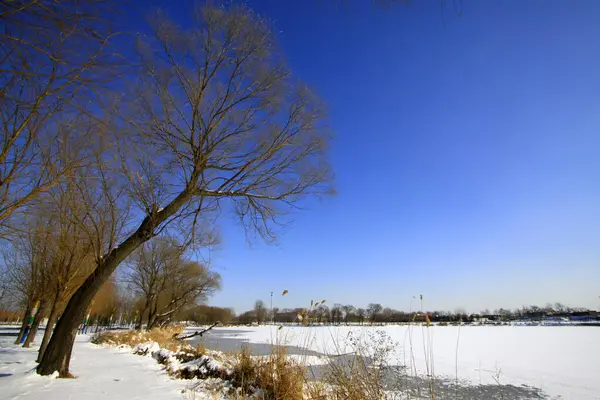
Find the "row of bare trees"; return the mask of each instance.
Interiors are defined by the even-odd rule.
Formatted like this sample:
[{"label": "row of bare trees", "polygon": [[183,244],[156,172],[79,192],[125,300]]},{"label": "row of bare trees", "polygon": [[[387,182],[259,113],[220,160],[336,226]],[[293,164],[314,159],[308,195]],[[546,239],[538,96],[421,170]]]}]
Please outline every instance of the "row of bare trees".
[{"label": "row of bare trees", "polygon": [[110,26],[118,2],[98,0],[17,0],[0,3],[0,120],[3,138],[0,153],[0,234],[5,245],[5,270],[26,316],[36,300],[40,300],[38,323],[44,315],[57,320],[54,330],[49,322],[37,369],[38,374],[68,376],[71,352],[78,326],[83,322],[95,299],[121,264],[126,283],[136,294],[129,309],[136,308],[138,325],[154,326],[167,323],[188,306],[202,300],[219,286],[219,277],[189,255],[193,250],[214,244],[216,221],[222,214],[233,214],[249,235],[274,240],[278,219],[297,208],[307,197],[330,193],[330,174],[326,159],[328,134],[321,121],[325,115],[322,103],[308,88],[292,78],[266,22],[244,6],[194,8],[195,24],[183,30],[159,11],[151,17],[148,31],[130,38],[125,27]]},{"label": "row of bare trees", "polygon": [[47,327],[51,328],[45,330],[39,353],[41,359],[50,338],[51,330],[64,304],[91,271],[93,261],[89,244],[75,220],[79,211],[75,205],[77,203],[70,192],[62,191],[63,186],[56,185],[48,190],[47,196],[41,197],[28,208],[28,218],[23,220],[18,232],[12,232],[10,246],[4,249],[4,263],[7,270],[7,292],[12,289],[13,297],[24,306],[23,325],[16,342],[19,343],[24,333],[25,323],[35,304],[39,305],[24,346],[28,348],[35,338],[38,326],[43,318],[48,317]]},{"label": "row of bare trees", "polygon": [[[22,326],[15,343],[19,343],[25,334],[24,347],[29,347],[35,338],[41,320],[47,319],[46,328],[39,352],[40,359],[49,341],[53,327],[68,299],[89,274],[93,264],[94,253],[90,242],[71,220],[60,210],[77,211],[73,204],[58,203],[56,209],[48,208],[40,215],[32,220],[32,226],[23,228],[26,234],[13,237],[13,244],[4,250],[4,265],[9,266],[4,282],[6,286],[5,292],[11,296],[14,303],[23,307]],[[139,329],[145,319],[147,329],[168,324],[190,308],[202,302],[220,286],[220,276],[203,264],[191,259],[185,247],[172,238],[159,236],[138,249],[124,266],[124,273],[116,279],[106,282],[96,296],[90,310],[95,318],[109,316],[128,322],[135,318]],[[40,303],[27,336],[25,330],[34,305]],[[132,294],[128,299],[118,295],[118,285]]]},{"label": "row of bare trees", "polygon": [[512,321],[522,319],[537,319],[547,316],[559,316],[566,317],[584,315],[595,316],[594,312],[582,307],[570,307],[560,303],[548,304],[543,307],[532,305],[514,309],[506,309],[502,308],[491,311],[486,309],[478,313],[468,313],[463,309],[459,308],[453,311],[401,311],[388,307],[384,307],[378,303],[371,303],[365,308],[360,308],[349,305],[335,304],[330,308],[325,303],[309,309],[302,308],[284,309],[275,308],[271,310],[265,309],[263,301],[257,300],[254,309],[244,312],[237,316],[235,322],[242,324],[263,323],[268,320],[277,323],[304,323],[306,319],[310,323],[327,324],[402,323],[424,320],[425,315],[433,322],[460,322],[467,323],[484,319],[492,321]]},{"label": "row of bare trees", "polygon": [[189,322],[202,325],[212,325],[216,323],[226,324],[230,324],[234,322],[236,318],[233,308],[220,307],[204,305],[198,305],[200,306],[193,307],[187,310],[185,314],[180,317],[182,319]]}]

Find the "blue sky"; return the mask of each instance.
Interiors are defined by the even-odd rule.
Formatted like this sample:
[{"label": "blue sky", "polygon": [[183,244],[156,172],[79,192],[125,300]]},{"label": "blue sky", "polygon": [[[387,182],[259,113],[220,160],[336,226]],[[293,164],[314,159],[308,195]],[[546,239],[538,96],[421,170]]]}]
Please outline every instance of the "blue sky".
[{"label": "blue sky", "polygon": [[[223,242],[220,250],[212,255],[213,266],[223,276],[223,290],[211,299],[211,304],[234,307],[238,312],[251,308],[255,298],[267,301],[272,290],[276,307],[302,306],[317,299],[363,306],[373,301],[399,309],[408,309],[413,295],[424,294],[426,309],[465,308],[470,311],[559,301],[576,306],[598,307],[600,303],[600,93],[600,1],[462,1],[463,14],[458,17],[450,6],[441,12],[438,0],[386,7],[372,7],[370,1],[307,1],[253,0],[246,3],[271,20],[294,75],[310,84],[329,103],[334,139],[330,158],[336,173],[337,196],[310,204],[310,210],[294,215],[294,223],[280,238],[278,245],[247,244],[243,230],[228,219],[221,220]],[[154,1],[176,19],[184,18],[192,3]],[[285,288],[291,293],[283,299],[279,295]]]}]

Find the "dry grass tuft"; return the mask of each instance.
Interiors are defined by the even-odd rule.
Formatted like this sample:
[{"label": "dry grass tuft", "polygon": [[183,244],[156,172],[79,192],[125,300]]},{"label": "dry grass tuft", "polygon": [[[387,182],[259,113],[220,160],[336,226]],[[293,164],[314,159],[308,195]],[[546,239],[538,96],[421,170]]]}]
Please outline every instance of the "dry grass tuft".
[{"label": "dry grass tuft", "polygon": [[252,358],[249,347],[244,347],[241,352],[237,356],[237,364],[234,369],[233,376],[233,380],[235,385],[243,388],[247,392],[251,386],[255,384],[258,376],[258,368],[259,370],[258,362]]},{"label": "dry grass tuft", "polygon": [[174,327],[154,328],[149,331],[137,331],[133,330],[125,331],[108,331],[99,333],[92,338],[92,342],[96,344],[123,345],[127,345],[133,347],[138,344],[150,342],[155,342],[159,344],[161,348],[173,351],[187,350],[186,351],[195,350],[192,346],[174,338],[183,331],[183,327],[179,326],[172,326]]},{"label": "dry grass tuft", "polygon": [[331,359],[324,380],[327,384],[329,394],[327,398],[338,400],[379,400],[385,397],[386,388],[385,381],[385,373],[394,374],[393,378],[400,378],[395,374],[402,373],[389,369],[388,359],[398,344],[381,329],[373,332],[369,332],[365,335],[359,335],[349,334],[346,343],[352,350],[351,357],[337,361]]},{"label": "dry grass tuft", "polygon": [[378,400],[383,398],[384,394],[383,381],[381,376],[377,371],[370,368],[361,357],[356,357],[352,362],[341,365],[331,364],[325,379],[330,385],[330,389],[329,398],[339,400]]},{"label": "dry grass tuft", "polygon": [[311,400],[326,400],[331,399],[331,390],[329,386],[325,383],[321,381],[313,381],[311,382],[306,382],[305,387],[305,398]]},{"label": "dry grass tuft", "polygon": [[287,357],[287,351],[285,347],[277,346],[267,358],[252,358],[248,347],[238,354],[238,361],[233,373],[233,381],[235,385],[241,388],[244,394],[251,394],[252,390],[257,388],[262,391],[262,398],[265,400],[304,400],[305,376],[306,371],[304,367]]},{"label": "dry grass tuft", "polygon": [[207,354],[207,350],[205,346],[201,343],[200,343],[196,346],[195,351],[195,353],[199,355],[202,355]]}]

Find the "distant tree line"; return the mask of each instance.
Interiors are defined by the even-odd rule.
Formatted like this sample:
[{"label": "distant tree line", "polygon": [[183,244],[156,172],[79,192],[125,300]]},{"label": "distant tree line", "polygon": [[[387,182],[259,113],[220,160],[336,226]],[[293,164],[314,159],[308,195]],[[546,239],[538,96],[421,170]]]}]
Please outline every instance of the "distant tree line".
[{"label": "distant tree line", "polygon": [[330,324],[336,325],[347,324],[371,324],[421,322],[429,319],[430,322],[455,323],[459,322],[468,323],[481,320],[498,321],[511,321],[523,319],[538,319],[549,316],[563,316],[567,317],[592,312],[588,309],[583,307],[571,307],[560,303],[548,304],[544,306],[530,305],[514,309],[501,308],[492,310],[485,309],[477,313],[468,313],[463,309],[459,308],[453,311],[412,311],[408,312],[382,306],[378,303],[371,303],[365,308],[356,307],[352,305],[344,305],[337,303],[330,307],[324,304],[309,308],[265,309],[262,301],[258,300],[253,310],[242,312],[233,321],[240,324],[260,324],[271,321],[275,323],[293,323]]}]

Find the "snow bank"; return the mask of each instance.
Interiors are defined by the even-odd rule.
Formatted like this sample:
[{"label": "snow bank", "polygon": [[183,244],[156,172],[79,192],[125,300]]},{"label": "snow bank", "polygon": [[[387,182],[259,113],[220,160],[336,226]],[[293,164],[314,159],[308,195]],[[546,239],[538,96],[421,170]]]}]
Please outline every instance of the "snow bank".
[{"label": "snow bank", "polygon": [[[208,350],[205,354],[199,354],[186,351],[172,351],[167,349],[161,348],[159,344],[155,342],[148,342],[146,343],[140,343],[134,346],[131,352],[136,355],[151,357],[156,360],[159,364],[164,365],[167,373],[172,376],[181,379],[202,379],[215,378],[225,380],[232,378],[235,359],[226,356],[221,352]],[[227,386],[224,382],[223,386]]]},{"label": "snow bank", "polygon": [[145,355],[149,354],[161,364],[165,366],[167,372],[171,375],[181,379],[205,379],[210,378],[229,379],[232,377],[234,364],[235,360],[224,355],[223,353],[215,351],[209,351],[205,354],[200,355],[183,351],[174,352],[166,349],[162,349],[155,343],[139,344],[138,353],[134,350],[134,354]]},{"label": "snow bank", "polygon": [[133,354],[140,355],[144,356],[147,355],[151,356],[152,354],[161,350],[159,344],[155,342],[150,342],[148,343],[142,343],[135,345],[132,351]]}]

